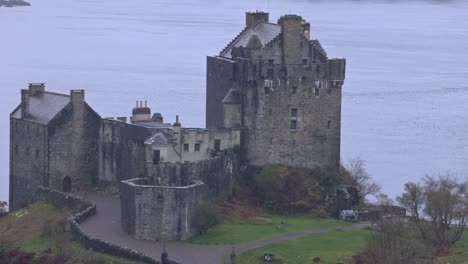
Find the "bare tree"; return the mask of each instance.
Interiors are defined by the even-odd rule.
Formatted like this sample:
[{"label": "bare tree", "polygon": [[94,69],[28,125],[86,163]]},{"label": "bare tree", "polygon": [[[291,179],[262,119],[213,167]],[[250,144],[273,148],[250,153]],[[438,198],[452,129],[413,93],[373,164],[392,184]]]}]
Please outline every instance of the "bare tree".
[{"label": "bare tree", "polygon": [[371,180],[371,175],[367,172],[366,163],[361,158],[356,158],[349,161],[348,166],[345,167],[349,172],[356,184],[360,189],[361,194],[363,199],[361,200],[365,200],[366,196],[370,195],[377,196],[381,190],[381,186],[375,182]]},{"label": "bare tree", "polygon": [[421,212],[423,208],[425,202],[424,191],[421,185],[417,183],[409,182],[404,185],[404,193],[396,198],[397,202],[409,212],[411,216],[411,219],[416,225],[421,234],[422,238],[425,239],[426,235],[425,231],[422,225]]},{"label": "bare tree", "polygon": [[432,231],[434,236],[434,241],[440,250],[446,250],[453,244],[460,240],[468,221],[468,181],[462,181],[449,174],[437,177],[429,176],[424,177],[424,192],[426,198],[424,212],[427,216],[430,222]]}]

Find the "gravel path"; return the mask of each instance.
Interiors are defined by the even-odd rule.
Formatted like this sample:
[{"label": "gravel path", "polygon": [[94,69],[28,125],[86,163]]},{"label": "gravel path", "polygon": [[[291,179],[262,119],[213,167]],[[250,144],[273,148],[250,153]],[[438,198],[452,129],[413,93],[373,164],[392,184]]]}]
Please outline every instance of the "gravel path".
[{"label": "gravel path", "polygon": [[[123,232],[120,226],[120,202],[118,198],[108,196],[96,195],[88,195],[87,199],[93,201],[97,206],[97,213],[82,224],[83,229],[94,237],[108,241],[112,243],[127,247],[159,259],[163,249],[162,243],[153,241],[139,240],[134,239],[127,234]],[[232,251],[232,246],[212,246],[184,245],[168,242],[166,245],[166,251],[168,252],[170,259],[186,264],[221,264]],[[248,250],[264,246],[269,244],[291,239],[307,235],[327,232],[335,229],[333,228],[321,228],[291,233],[251,242],[235,245],[235,252],[238,254]],[[361,229],[366,223],[359,223],[343,229],[346,230],[352,230]]]}]

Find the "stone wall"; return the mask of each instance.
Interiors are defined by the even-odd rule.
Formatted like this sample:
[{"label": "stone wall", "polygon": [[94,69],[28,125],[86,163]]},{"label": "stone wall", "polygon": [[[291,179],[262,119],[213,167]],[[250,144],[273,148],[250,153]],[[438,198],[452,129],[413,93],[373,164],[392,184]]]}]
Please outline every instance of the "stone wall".
[{"label": "stone wall", "polygon": [[148,164],[147,175],[153,183],[169,186],[183,186],[197,180],[202,181],[206,186],[207,198],[213,198],[221,195],[228,196],[232,193],[233,179],[240,174],[243,163],[243,151],[238,148],[221,151],[210,159],[196,162],[176,163],[162,163],[158,165]]},{"label": "stone wall", "polygon": [[86,233],[81,227],[80,224],[88,218],[94,215],[97,210],[96,205],[81,199],[80,197],[72,195],[55,190],[39,186],[34,194],[34,200],[44,200],[52,203],[53,204],[58,204],[67,206],[71,208],[83,208],[81,210],[69,219],[70,226],[70,230],[72,234],[72,238],[77,241],[86,248],[94,251],[111,255],[121,258],[127,259],[131,261],[136,261],[151,264],[159,264],[160,262],[155,259],[133,250],[113,244],[107,241],[96,238],[91,235]]},{"label": "stone wall", "polygon": [[64,190],[64,181],[68,178],[71,182],[71,191],[77,191],[97,183],[98,171],[98,150],[99,132],[100,116],[88,105],[84,101],[84,91],[72,91],[71,103],[52,120],[48,125],[49,143],[49,156],[48,187],[58,190]]},{"label": "stone wall", "polygon": [[100,139],[99,148],[99,182],[110,182],[117,183],[123,180],[142,177],[145,177],[145,168],[146,162],[144,141],[151,136],[150,131],[146,128],[114,120],[102,119],[99,134]]},{"label": "stone wall", "polygon": [[191,221],[195,211],[203,200],[204,192],[204,184],[199,181],[195,181],[183,186],[161,186],[151,185],[149,179],[141,178],[123,181],[120,183],[121,202],[121,220],[123,229],[137,239],[164,241],[179,240],[185,240],[193,236],[197,232],[192,228]]},{"label": "stone wall", "polygon": [[215,57],[207,57],[207,79],[206,102],[206,128],[217,128],[223,126],[223,107],[221,102],[226,94],[232,87],[232,82],[234,78],[235,71],[234,70],[234,61],[228,59]]},{"label": "stone wall", "polygon": [[30,203],[33,198],[32,195],[36,186],[47,184],[47,167],[48,159],[47,131],[46,126],[39,124],[15,118],[10,118],[10,168],[9,207],[10,211],[14,211],[23,207]]}]

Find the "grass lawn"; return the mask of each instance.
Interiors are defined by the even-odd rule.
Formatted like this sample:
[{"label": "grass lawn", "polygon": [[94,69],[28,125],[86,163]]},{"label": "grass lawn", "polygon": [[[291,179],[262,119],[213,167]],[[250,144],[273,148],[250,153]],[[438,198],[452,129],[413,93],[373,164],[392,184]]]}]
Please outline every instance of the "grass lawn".
[{"label": "grass lawn", "polygon": [[466,230],[463,234],[462,238],[451,250],[450,254],[447,256],[438,258],[436,263],[441,264],[464,264],[468,263],[468,230]]},{"label": "grass lawn", "polygon": [[273,258],[277,261],[271,263],[296,264],[312,263],[313,258],[320,257],[320,264],[334,264],[340,261],[347,263],[352,256],[358,254],[366,248],[368,239],[370,234],[369,230],[354,230],[352,231],[332,231],[325,233],[310,235],[291,240],[286,241],[273,244],[260,248],[245,252],[237,256],[236,263],[249,264],[257,264],[264,263],[261,259],[265,253],[273,254]]},{"label": "grass lawn", "polygon": [[87,250],[78,243],[71,240],[71,235],[68,229],[68,219],[72,214],[72,210],[68,208],[57,208],[51,204],[43,203],[35,203],[27,207],[0,218],[0,252],[2,245],[7,249],[19,248],[25,252],[34,252],[36,257],[44,255],[45,250],[50,249],[52,255],[66,255],[68,260],[64,263],[68,264],[91,263],[137,264],[137,262],[133,262],[121,259]]},{"label": "grass lawn", "polygon": [[333,219],[321,219],[311,215],[290,217],[267,215],[263,215],[259,217],[253,217],[246,219],[240,219],[221,224],[209,230],[207,234],[195,237],[185,243],[219,245],[229,245],[258,240],[283,234],[305,230],[309,229],[343,227],[350,225],[349,223],[340,221]]}]

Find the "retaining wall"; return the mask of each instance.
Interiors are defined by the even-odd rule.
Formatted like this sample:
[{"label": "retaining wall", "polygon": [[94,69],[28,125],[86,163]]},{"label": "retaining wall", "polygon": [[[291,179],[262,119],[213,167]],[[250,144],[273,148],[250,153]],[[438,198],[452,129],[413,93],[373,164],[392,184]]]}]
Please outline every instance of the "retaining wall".
[{"label": "retaining wall", "polygon": [[73,239],[82,244],[86,249],[90,249],[97,252],[103,253],[130,260],[151,264],[160,264],[160,262],[153,258],[145,255],[134,250],[116,245],[89,235],[81,228],[80,223],[96,213],[96,205],[92,203],[83,200],[79,197],[39,186],[34,196],[36,200],[45,200],[54,203],[64,204],[73,208],[78,206],[87,205],[87,206],[69,219],[70,227]]}]

